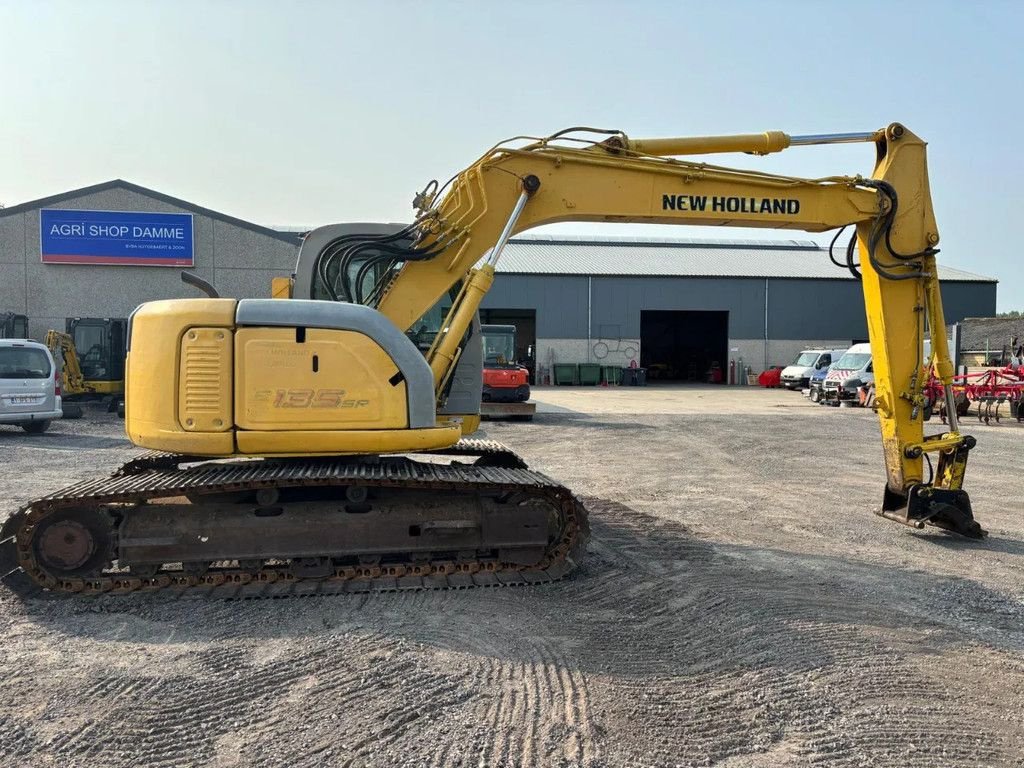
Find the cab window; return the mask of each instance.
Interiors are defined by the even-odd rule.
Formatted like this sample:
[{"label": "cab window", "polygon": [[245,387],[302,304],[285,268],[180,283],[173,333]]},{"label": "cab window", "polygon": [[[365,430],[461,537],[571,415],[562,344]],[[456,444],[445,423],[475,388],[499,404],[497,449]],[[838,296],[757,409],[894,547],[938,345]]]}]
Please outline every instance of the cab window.
[{"label": "cab window", "polygon": [[87,380],[104,378],[106,371],[106,362],[109,358],[109,349],[104,328],[91,325],[80,325],[75,328],[73,339],[79,358],[79,362],[83,376]]}]

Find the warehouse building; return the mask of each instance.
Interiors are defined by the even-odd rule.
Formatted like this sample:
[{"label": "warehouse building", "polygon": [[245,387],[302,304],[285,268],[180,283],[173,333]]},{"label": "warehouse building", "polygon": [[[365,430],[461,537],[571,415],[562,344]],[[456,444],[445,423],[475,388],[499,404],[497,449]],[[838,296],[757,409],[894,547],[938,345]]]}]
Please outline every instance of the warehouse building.
[{"label": "warehouse building", "polygon": [[196,296],[196,290],[181,283],[179,270],[188,269],[219,288],[223,295],[242,297],[268,296],[271,278],[290,273],[300,241],[299,235],[252,224],[122,180],[116,180],[0,209],[0,313],[7,311],[28,315],[30,336],[41,339],[49,328],[63,329],[67,317],[126,317],[140,303],[155,299]]},{"label": "warehouse building", "polygon": [[[812,242],[793,240],[714,240],[528,236],[511,240],[499,264],[500,276],[484,303],[483,322],[516,324],[522,353],[531,347],[542,382],[554,363],[598,362],[607,365],[639,364],[668,379],[702,379],[713,362],[725,367],[734,360],[755,370],[789,362],[804,346],[844,347],[868,337],[859,282],[829,262],[826,250]],[[179,281],[179,269],[189,269],[216,286],[223,295],[237,297],[269,296],[271,278],[291,273],[302,236],[248,222],[124,181],[116,180],[0,210],[0,310],[28,315],[30,335],[40,339],[48,327],[63,328],[66,317],[125,317],[141,301],[197,295]],[[939,269],[947,322],[995,314],[996,280],[943,266]]]},{"label": "warehouse building", "polygon": [[[830,262],[826,248],[807,240],[717,240],[610,238],[529,238],[512,239],[498,267],[505,275],[496,282],[486,300],[485,322],[513,322],[521,315],[527,343],[534,328],[539,376],[555,362],[596,362],[628,366],[632,360],[667,379],[702,380],[714,362],[725,368],[731,361],[759,372],[768,366],[789,364],[804,347],[845,348],[868,337],[860,282]],[[940,265],[945,320],[952,323],[974,314],[993,314],[996,303],[996,280]]]}]

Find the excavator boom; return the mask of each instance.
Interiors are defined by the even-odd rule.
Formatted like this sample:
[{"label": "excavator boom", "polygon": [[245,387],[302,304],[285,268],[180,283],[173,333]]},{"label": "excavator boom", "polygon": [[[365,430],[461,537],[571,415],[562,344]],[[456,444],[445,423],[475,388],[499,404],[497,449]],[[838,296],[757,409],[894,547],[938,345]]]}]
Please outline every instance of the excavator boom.
[{"label": "excavator boom", "polygon": [[[973,537],[983,536],[962,485],[972,438],[960,434],[952,397],[947,397],[948,433],[924,436],[925,387],[932,369],[948,390],[952,376],[935,261],[939,237],[929,193],[925,142],[895,122],[879,132],[795,137],[780,132],[722,137],[632,139],[621,132],[578,129],[497,145],[442,187],[433,182],[415,198],[417,217],[411,226],[331,226],[312,231],[303,241],[293,284],[273,288],[292,300],[193,299],[144,303],[133,315],[129,330],[126,430],[135,444],[155,451],[129,463],[111,478],[79,484],[31,503],[6,522],[0,534],[0,576],[19,579],[24,592],[41,589],[63,592],[211,589],[226,596],[550,581],[572,570],[585,549],[587,512],[568,489],[527,468],[519,457],[498,445],[461,438],[479,425],[481,359],[477,314],[507,240],[517,232],[560,221],[639,222],[822,231],[853,226],[861,260],[849,246],[845,266],[862,280],[874,365],[877,402],[887,474],[881,514],[917,528],[930,524]],[[872,175],[806,179],[724,167],[685,158],[716,153],[768,154],[797,145],[874,142],[877,158]],[[444,299],[452,304],[433,334],[423,321]],[[926,330],[932,337],[932,357],[922,355]]]},{"label": "excavator boom", "polygon": [[[722,137],[634,140],[618,133],[582,148],[562,146],[547,138],[516,149],[497,147],[457,176],[443,198],[423,198],[418,223],[421,249],[443,247],[443,257],[405,262],[384,291],[378,309],[400,327],[407,328],[467,273],[471,275],[429,356],[437,384],[444,384],[470,321],[493,278],[493,266],[508,236],[540,225],[564,221],[614,221],[791,229],[818,231],[855,226],[862,266],[849,266],[862,280],[874,361],[877,411],[880,419],[887,476],[883,513],[917,528],[922,519],[971,535],[981,535],[961,486],[966,455],[974,440],[960,436],[951,397],[947,397],[948,434],[923,438],[924,386],[931,368],[947,388],[954,374],[947,343],[935,257],[939,236],[931,204],[925,142],[897,123],[882,130],[869,133],[792,137],[780,132]],[[728,152],[764,154],[795,145],[845,143],[868,140],[876,145],[877,161],[872,176],[805,179],[724,168],[666,156]],[[924,453],[936,453],[940,470],[936,484],[924,483]],[[923,359],[923,341],[927,331],[932,340],[932,360]],[[473,266],[489,253],[487,262],[477,270]]]},{"label": "excavator boom", "polygon": [[74,396],[88,393],[92,391],[86,383],[82,372],[76,347],[73,339],[69,334],[51,329],[46,333],[45,344],[55,359],[61,361],[62,392],[67,396]]}]

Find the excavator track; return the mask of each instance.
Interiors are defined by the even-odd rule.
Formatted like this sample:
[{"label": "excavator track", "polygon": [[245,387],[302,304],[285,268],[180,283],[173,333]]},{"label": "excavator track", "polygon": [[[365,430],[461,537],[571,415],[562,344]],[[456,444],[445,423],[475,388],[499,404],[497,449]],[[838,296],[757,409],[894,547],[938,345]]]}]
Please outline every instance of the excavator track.
[{"label": "excavator track", "polygon": [[[28,504],[7,519],[0,530],[0,581],[20,597],[148,593],[172,597],[253,598],[377,591],[534,584],[558,580],[574,569],[583,553],[589,533],[586,510],[567,488],[526,467],[519,456],[493,441],[466,440],[431,455],[213,461],[196,456],[151,452],[131,460],[109,477],[80,482]],[[164,546],[178,553],[203,552],[204,542],[226,531],[259,552],[252,557],[155,561]],[[430,542],[408,551],[380,540],[390,518],[410,541]],[[323,545],[329,550],[315,556],[275,556],[271,548],[292,541],[299,549]],[[321,542],[360,540],[367,540],[367,552],[348,549],[340,554]],[[474,458],[473,463],[441,462],[441,456]],[[128,565],[119,561],[135,552]]]}]

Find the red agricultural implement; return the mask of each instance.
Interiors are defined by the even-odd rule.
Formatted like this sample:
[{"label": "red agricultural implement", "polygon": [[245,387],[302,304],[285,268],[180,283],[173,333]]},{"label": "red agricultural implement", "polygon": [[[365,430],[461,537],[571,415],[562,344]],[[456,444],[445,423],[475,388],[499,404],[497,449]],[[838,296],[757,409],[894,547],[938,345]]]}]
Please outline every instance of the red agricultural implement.
[{"label": "red agricultural implement", "polygon": [[[1009,416],[1019,421],[1024,421],[1024,407],[1020,404],[1024,398],[1024,365],[1010,365],[1000,369],[992,369],[955,376],[952,388],[958,415],[966,416],[972,404],[977,404],[978,420],[988,424],[993,419],[998,423],[1001,418],[1000,410],[1003,405],[1007,405]],[[933,376],[927,385],[926,393],[932,406],[931,410],[940,412],[945,423],[945,410],[939,406],[944,397],[943,387],[939,380]]]}]

